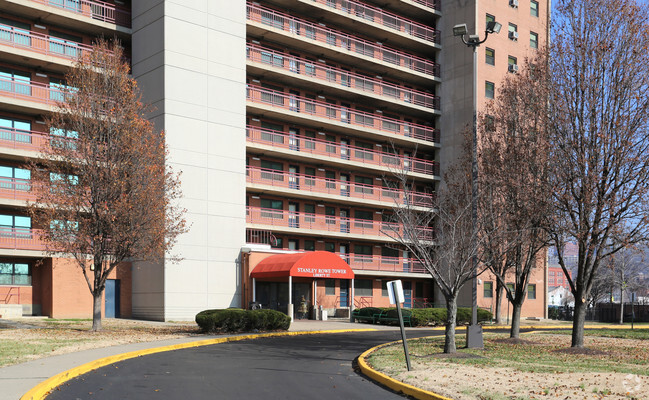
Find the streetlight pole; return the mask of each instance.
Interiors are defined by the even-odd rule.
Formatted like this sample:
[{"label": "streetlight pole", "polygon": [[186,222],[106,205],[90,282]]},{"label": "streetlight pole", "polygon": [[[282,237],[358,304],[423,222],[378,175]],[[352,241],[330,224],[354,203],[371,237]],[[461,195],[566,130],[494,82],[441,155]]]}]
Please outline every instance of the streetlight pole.
[{"label": "streetlight pole", "polygon": [[[477,146],[478,142],[477,134],[478,114],[478,78],[477,74],[478,56],[477,47],[486,41],[490,33],[499,33],[501,28],[501,24],[494,21],[488,21],[484,39],[480,40],[479,35],[468,35],[467,39],[467,28],[466,24],[458,24],[453,27],[454,36],[460,36],[463,43],[473,49],[473,104],[472,149],[472,221],[473,235],[477,238],[477,228],[478,176]],[[466,337],[467,348],[484,348],[482,326],[478,324],[477,309],[477,281],[478,259],[477,252],[474,252],[472,259],[472,314],[471,323],[467,330],[467,339]]]}]

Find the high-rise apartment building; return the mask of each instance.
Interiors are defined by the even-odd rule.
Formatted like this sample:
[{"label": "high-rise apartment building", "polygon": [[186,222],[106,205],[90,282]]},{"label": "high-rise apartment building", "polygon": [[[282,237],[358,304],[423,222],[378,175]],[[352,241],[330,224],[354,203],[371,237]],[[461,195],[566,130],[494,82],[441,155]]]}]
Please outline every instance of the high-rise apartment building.
[{"label": "high-rise apartment building", "polygon": [[[472,91],[477,89],[481,107],[497,92],[500,80],[547,40],[549,0],[491,0],[460,2],[424,0],[296,0],[230,1],[225,0],[102,2],[82,0],[0,0],[0,180],[0,303],[21,304],[23,313],[62,316],[90,315],[91,298],[79,271],[65,259],[47,256],[23,208],[29,197],[29,176],[23,166],[51,136],[66,132],[44,132],[42,119],[58,99],[64,71],[97,35],[117,36],[131,53],[132,70],[147,101],[156,107],[150,118],[165,132],[173,168],[182,172],[183,201],[191,228],[173,251],[184,259],[178,263],[135,263],[116,272],[106,296],[106,314],[165,320],[188,319],[205,308],[246,307],[251,302],[288,312],[302,303],[344,315],[352,307],[388,305],[386,281],[402,279],[408,307],[444,304],[431,278],[399,245],[383,233],[393,206],[403,200],[404,193],[389,184],[395,171],[406,171],[411,179],[410,201],[425,208],[441,181],[442,171],[457,157],[461,133],[472,120]],[[452,25],[464,23],[482,33],[488,18],[495,18],[505,28],[479,48],[478,88],[472,86],[472,53],[451,32]],[[524,315],[542,316],[545,304],[545,269],[540,267],[530,292]],[[494,281],[482,276],[479,288],[480,306],[491,307],[488,285]]]}]

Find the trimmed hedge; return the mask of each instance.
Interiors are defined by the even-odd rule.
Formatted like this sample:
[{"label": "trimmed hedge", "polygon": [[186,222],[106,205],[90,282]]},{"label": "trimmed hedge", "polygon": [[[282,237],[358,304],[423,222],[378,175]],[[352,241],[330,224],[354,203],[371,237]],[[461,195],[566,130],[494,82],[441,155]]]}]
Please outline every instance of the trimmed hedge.
[{"label": "trimmed hedge", "polygon": [[[446,323],[446,317],[447,313],[445,308],[416,308],[412,309],[402,309],[404,316],[410,314],[412,326],[443,325]],[[471,319],[471,308],[458,308],[456,321],[458,325],[469,324]],[[383,308],[367,307],[359,309],[358,313],[361,315],[373,315],[387,309]],[[491,321],[493,315],[489,311],[482,309],[478,309],[478,322]],[[396,308],[389,308],[387,313],[389,317],[397,318]]]},{"label": "trimmed hedge", "polygon": [[376,314],[380,314],[384,309],[383,308],[371,307],[366,307],[355,310],[358,316],[363,317],[372,317]]},{"label": "trimmed hedge", "polygon": [[257,331],[267,331],[288,330],[291,320],[288,316],[278,311],[266,309],[256,310],[247,310],[231,308],[232,309],[222,309],[206,310],[197,314],[195,318],[196,322],[204,333],[244,332]]}]

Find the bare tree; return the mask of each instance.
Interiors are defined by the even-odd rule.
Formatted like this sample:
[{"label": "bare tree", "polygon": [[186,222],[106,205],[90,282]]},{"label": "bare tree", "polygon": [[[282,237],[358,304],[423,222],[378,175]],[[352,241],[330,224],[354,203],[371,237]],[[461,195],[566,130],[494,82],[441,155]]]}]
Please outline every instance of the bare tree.
[{"label": "bare tree", "polygon": [[[445,329],[444,353],[456,353],[455,335],[457,312],[457,300],[461,289],[473,276],[473,258],[478,252],[477,230],[473,228],[472,217],[470,155],[467,145],[465,153],[454,166],[448,169],[444,177],[445,185],[435,193],[432,203],[429,207],[415,206],[411,200],[414,196],[410,192],[409,177],[405,171],[395,173],[398,187],[405,192],[403,203],[393,206],[392,221],[396,223],[388,225],[384,233],[398,242],[419,262],[423,265],[439,287],[446,301],[447,317]],[[424,232],[421,227],[434,227],[434,233],[432,237]]]},{"label": "bare tree", "polygon": [[179,178],[169,169],[166,159],[167,154],[163,134],[154,130],[153,124],[144,117],[145,108],[141,102],[136,83],[129,75],[129,66],[125,63],[122,48],[100,39],[91,52],[84,52],[66,76],[66,90],[55,111],[46,121],[52,135],[49,145],[43,148],[41,160],[31,165],[37,200],[29,206],[31,214],[44,231],[43,237],[49,252],[73,258],[83,274],[93,298],[93,330],[101,330],[101,299],[108,276],[121,262],[133,260],[155,260],[164,256],[174,243],[177,235],[185,231],[184,211],[173,204],[180,197]]},{"label": "bare tree", "polygon": [[[542,256],[549,243],[549,237],[546,230],[550,209],[548,179],[547,105],[548,97],[547,62],[544,51],[540,50],[533,59],[527,59],[520,73],[505,78],[500,85],[498,98],[488,104],[482,119],[482,134],[480,150],[481,188],[483,193],[480,222],[485,228],[481,234],[489,237],[483,241],[483,259],[502,287],[512,305],[512,321],[510,334],[512,338],[519,338],[521,311],[527,294],[530,275],[542,262]],[[514,278],[513,288],[508,288],[505,283],[508,275]]]},{"label": "bare tree", "polygon": [[604,275],[608,283],[611,287],[619,290],[620,296],[620,316],[619,323],[623,325],[624,319],[624,309],[625,293],[634,293],[641,285],[641,280],[645,266],[643,261],[641,252],[637,249],[631,248],[624,248],[605,260],[603,267]]},{"label": "bare tree", "polygon": [[[559,0],[555,6],[557,13],[550,59],[552,89],[549,130],[551,143],[552,189],[556,218],[551,234],[558,250],[558,260],[565,273],[575,300],[572,340],[572,347],[583,347],[584,325],[587,301],[598,270],[604,260],[624,248],[646,240],[649,232],[648,206],[649,176],[649,57],[646,46],[649,41],[649,9],[634,0]],[[578,245],[577,275],[571,279],[564,258],[562,244],[569,240]]]}]

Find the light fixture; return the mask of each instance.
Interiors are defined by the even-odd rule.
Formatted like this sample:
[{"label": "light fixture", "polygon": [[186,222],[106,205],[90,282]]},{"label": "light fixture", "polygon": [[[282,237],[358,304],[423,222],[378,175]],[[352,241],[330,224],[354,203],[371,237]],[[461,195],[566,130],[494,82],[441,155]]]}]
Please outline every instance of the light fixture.
[{"label": "light fixture", "polygon": [[488,22],[487,23],[486,32],[491,33],[499,33],[502,27],[503,26],[499,23],[495,21],[490,21]]},{"label": "light fixture", "polygon": [[467,29],[467,25],[465,24],[458,24],[453,27],[453,32],[454,36],[461,36],[466,35],[468,31]]}]

